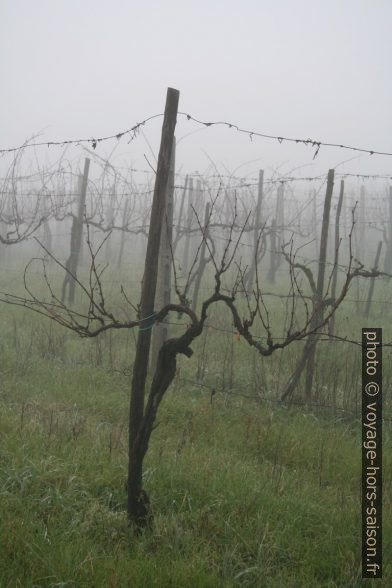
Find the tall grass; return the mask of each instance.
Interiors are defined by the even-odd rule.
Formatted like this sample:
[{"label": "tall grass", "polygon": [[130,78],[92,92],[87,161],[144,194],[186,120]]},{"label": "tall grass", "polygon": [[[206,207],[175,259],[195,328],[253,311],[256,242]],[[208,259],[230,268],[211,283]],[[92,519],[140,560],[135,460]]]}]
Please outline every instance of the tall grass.
[{"label": "tall grass", "polygon": [[[371,586],[371,581],[361,581],[360,542],[360,423],[355,396],[360,377],[359,350],[320,342],[317,386],[325,403],[331,402],[331,410],[286,408],[275,402],[280,387],[294,366],[301,344],[264,360],[252,355],[244,343],[229,333],[211,329],[196,342],[194,358],[179,360],[179,373],[161,407],[145,466],[145,486],[151,498],[155,527],[134,538],[126,522],[127,417],[133,344],[132,335],[125,332],[85,342],[31,314],[3,306],[0,310],[1,335],[0,344],[0,587],[118,586],[145,587],[324,587]],[[384,579],[377,585],[392,586],[391,551],[391,430],[388,420],[384,426]],[[386,390],[390,385],[390,366],[385,365]],[[215,324],[226,325],[218,313]],[[357,321],[351,316],[350,321],[355,332]],[[342,411],[349,392],[353,396]],[[333,402],[332,389],[339,401]]]}]

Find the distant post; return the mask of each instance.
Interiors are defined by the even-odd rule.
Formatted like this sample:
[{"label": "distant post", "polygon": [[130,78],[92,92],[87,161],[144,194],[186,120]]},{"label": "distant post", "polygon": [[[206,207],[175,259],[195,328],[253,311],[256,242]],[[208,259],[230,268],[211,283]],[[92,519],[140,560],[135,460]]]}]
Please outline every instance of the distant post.
[{"label": "distant post", "polygon": [[67,271],[63,281],[62,292],[62,302],[65,302],[67,288],[68,286],[68,302],[71,306],[74,302],[75,296],[75,279],[77,276],[77,272],[81,251],[83,232],[83,220],[85,209],[88,179],[90,163],[90,159],[86,157],[84,165],[83,179],[82,180],[77,215],[73,217],[71,232],[70,253],[69,257],[65,265]]},{"label": "distant post", "polygon": [[385,256],[384,265],[384,273],[391,273],[392,269],[392,185],[389,188],[389,222],[388,233],[387,248]]},{"label": "distant post", "polygon": [[246,285],[246,289],[251,292],[252,291],[257,262],[257,253],[258,255],[257,247],[259,236],[261,216],[261,211],[263,196],[263,187],[264,171],[259,169],[258,190],[258,194],[254,222],[253,247],[252,258],[247,280]]}]

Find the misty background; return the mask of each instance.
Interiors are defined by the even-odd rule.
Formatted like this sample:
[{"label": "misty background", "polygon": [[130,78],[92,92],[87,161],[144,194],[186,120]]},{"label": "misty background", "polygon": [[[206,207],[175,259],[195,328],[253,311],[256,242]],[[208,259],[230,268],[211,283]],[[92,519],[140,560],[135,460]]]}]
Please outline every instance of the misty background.
[{"label": "misty background", "polygon": [[[107,136],[125,130],[149,116],[163,112],[166,88],[170,86],[181,90],[179,110],[204,121],[228,121],[246,129],[274,135],[331,142],[391,152],[392,124],[390,114],[392,87],[390,72],[392,5],[388,0],[300,1],[279,0],[234,2],[230,0],[210,2],[158,1],[135,2],[91,0],[54,2],[47,0],[4,0],[0,8],[0,36],[2,93],[0,97],[2,126],[0,148],[16,147],[33,135],[41,134],[36,140],[49,141]],[[179,115],[177,127],[177,170],[204,172],[213,160],[221,172],[226,169],[244,176],[260,169],[279,168],[281,174],[287,173],[298,166],[305,166],[298,175],[317,175],[346,160],[354,159],[340,166],[339,172],[383,174],[391,172],[391,157],[362,155],[349,151],[322,147],[314,161],[314,148],[243,135],[222,127],[203,128]],[[126,139],[98,144],[97,153],[105,158],[112,154],[114,164],[148,168],[144,155],[154,164],[153,152],[157,155],[162,118],[158,118],[145,126],[133,143]],[[39,152],[40,161],[53,162],[60,156],[60,148]],[[66,156],[81,159],[81,147],[69,147]]]},{"label": "misty background", "polygon": [[[392,545],[391,452],[392,390],[392,81],[390,76],[392,0],[229,0],[205,1],[3,0],[0,4],[0,327],[0,586],[62,586],[337,587],[362,586],[360,528],[369,498],[363,493],[381,487],[381,444],[371,452],[361,445],[371,468],[360,482],[361,424],[375,446],[384,426],[384,527],[381,534],[380,491],[371,505],[377,516],[366,518],[369,562],[382,535],[386,554]],[[375,364],[383,351],[384,405],[381,412],[381,393],[364,408],[361,329],[372,325],[383,326]],[[155,174],[168,86],[180,91],[175,150],[164,174]],[[392,563],[385,560],[383,585],[392,586]],[[167,156],[174,140],[170,131],[164,137]],[[352,146],[348,150],[319,143]]]}]

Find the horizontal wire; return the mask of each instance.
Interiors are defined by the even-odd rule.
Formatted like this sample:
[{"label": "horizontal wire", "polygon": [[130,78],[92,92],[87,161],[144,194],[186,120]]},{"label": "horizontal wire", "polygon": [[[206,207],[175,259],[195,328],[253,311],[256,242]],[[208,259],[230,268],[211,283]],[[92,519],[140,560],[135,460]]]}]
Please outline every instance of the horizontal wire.
[{"label": "horizontal wire", "polygon": [[316,150],[313,159],[317,156],[321,146],[337,148],[359,152],[367,153],[370,155],[377,155],[392,156],[392,152],[385,152],[380,150],[349,146],[342,143],[323,142],[323,141],[311,139],[295,138],[280,135],[273,135],[245,129],[241,128],[236,124],[224,121],[216,121],[208,122],[200,120],[187,113],[179,112],[178,114],[185,116],[187,119],[207,127],[216,126],[224,126],[237,132],[248,135],[251,140],[255,137],[259,137],[269,139],[276,140],[280,143],[287,142],[293,142],[297,144],[302,144],[308,146],[315,147]]},{"label": "horizontal wire", "polygon": [[[392,152],[387,152],[376,149],[371,149],[353,146],[341,143],[326,142],[309,138],[295,138],[282,135],[275,135],[242,128],[236,124],[225,121],[203,121],[186,112],[178,112],[178,115],[185,117],[190,121],[205,127],[222,126],[248,136],[252,140],[256,137],[273,140],[277,140],[281,144],[284,142],[290,142],[315,148],[313,159],[317,157],[321,147],[330,147],[364,153],[371,155],[392,156]],[[82,144],[84,143],[91,144],[94,151],[99,143],[115,139],[119,140],[125,135],[130,135],[130,142],[135,138],[140,128],[152,120],[164,115],[161,113],[146,118],[141,122],[136,124],[129,129],[111,135],[95,138],[95,137],[75,139],[67,139],[56,141],[29,143],[24,143],[18,147],[6,148],[0,149],[0,154],[15,152],[25,148],[45,146],[49,147],[56,146],[64,146],[72,144]]]},{"label": "horizontal wire", "polygon": [[15,152],[25,148],[45,146],[49,147],[54,146],[63,146],[71,144],[78,144],[87,143],[91,144],[92,148],[96,149],[98,143],[99,143],[114,139],[120,140],[124,135],[128,134],[132,135],[130,141],[134,139],[138,130],[148,122],[164,115],[161,112],[160,114],[153,115],[136,124],[129,129],[107,136],[96,138],[92,138],[70,139],[55,141],[32,143],[24,143],[18,147],[6,148],[0,149],[0,154]]}]

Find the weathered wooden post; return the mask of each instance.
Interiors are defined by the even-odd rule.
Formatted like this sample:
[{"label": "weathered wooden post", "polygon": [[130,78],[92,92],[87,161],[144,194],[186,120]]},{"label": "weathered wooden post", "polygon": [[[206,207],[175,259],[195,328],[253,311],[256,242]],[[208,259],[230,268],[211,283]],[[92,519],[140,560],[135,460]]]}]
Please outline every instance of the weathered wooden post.
[{"label": "weathered wooden post", "polygon": [[184,204],[187,190],[188,180],[188,173],[186,176],[181,198],[179,213],[177,222],[176,235],[175,239],[173,243],[173,253],[175,252],[178,242],[181,236],[182,230],[182,221],[184,208]]},{"label": "weathered wooden post", "polygon": [[73,217],[71,232],[70,255],[65,265],[67,270],[62,287],[62,294],[61,298],[63,303],[65,301],[67,287],[68,285],[68,302],[71,306],[74,302],[75,294],[75,279],[77,276],[77,270],[81,254],[81,250],[83,233],[83,220],[85,209],[88,179],[90,163],[90,159],[86,157],[84,165],[83,179],[81,185],[80,197],[79,199],[77,215]]},{"label": "weathered wooden post", "polygon": [[[43,238],[43,242],[44,246],[47,251],[52,252],[52,232],[48,218],[49,214],[49,211],[47,203],[48,196],[44,196],[42,203],[42,209],[41,216],[44,220],[42,226]],[[51,257],[45,252],[45,258],[48,263],[52,262],[51,261]]]},{"label": "weathered wooden post", "polygon": [[344,197],[343,201],[342,214],[342,222],[340,226],[344,225],[343,226],[343,233],[345,240],[348,236],[350,231],[349,230],[349,226],[350,220],[348,198]]},{"label": "weathered wooden post", "polygon": [[121,235],[120,242],[120,246],[117,264],[117,268],[120,268],[122,260],[125,242],[126,228],[128,222],[128,218],[129,204],[130,203],[129,198],[128,198],[125,203],[123,214],[122,225]]},{"label": "weathered wooden post", "polygon": [[201,221],[203,210],[203,201],[202,199],[203,195],[202,186],[200,178],[196,178],[196,180],[193,185],[194,187],[192,201],[194,212],[192,211],[191,233],[190,237],[189,256],[189,265],[192,266],[195,260],[196,255],[197,251],[197,237],[196,239],[197,232],[195,229],[199,227],[199,222],[201,225]]},{"label": "weathered wooden post", "polygon": [[[330,210],[333,191],[334,179],[334,169],[329,169],[323,215],[318,271],[318,276],[313,304],[313,314],[311,319],[310,328],[315,329],[322,322],[323,316],[323,296],[327,247]],[[310,335],[307,340],[300,359],[294,372],[286,385],[281,398],[282,401],[291,396],[297,386],[305,366],[307,367],[305,389],[305,396],[308,403],[311,403],[315,356],[317,340],[317,335]]]},{"label": "weathered wooden post", "polygon": [[316,190],[313,189],[313,214],[312,223],[314,228],[315,242],[315,251],[316,259],[319,254],[319,242],[318,238],[317,207],[317,194]]},{"label": "weathered wooden post", "polygon": [[365,263],[365,248],[366,228],[366,224],[365,219],[366,215],[365,208],[365,187],[362,185],[360,188],[359,213],[359,236],[358,259],[362,262],[360,263]]},{"label": "weathered wooden post", "polygon": [[187,216],[185,230],[186,232],[185,237],[185,241],[183,254],[182,271],[182,275],[185,276],[188,274],[189,268],[189,258],[190,246],[191,232],[193,213],[192,207],[193,205],[193,178],[191,177],[189,178],[188,199],[188,203]]},{"label": "weathered wooden post", "polygon": [[[83,174],[79,174],[77,180],[77,194],[79,198],[79,202],[82,197],[83,183],[83,179],[84,175]],[[82,238],[80,244],[78,259],[78,264],[82,264],[83,262],[84,257],[84,253],[83,232],[83,228],[82,231]],[[86,203],[85,201],[83,212],[83,216],[85,215],[86,207]]]},{"label": "weathered wooden post", "polygon": [[[159,254],[155,308],[158,310],[170,303],[171,297],[172,253],[173,215],[174,180],[175,176],[175,139],[174,139],[170,164],[170,169],[167,187],[165,212],[161,236]],[[152,373],[154,373],[159,352],[163,344],[168,339],[168,325],[163,322],[155,325],[152,337],[151,360],[150,364]]]},{"label": "weathered wooden post", "polygon": [[268,279],[271,283],[275,283],[275,279],[277,266],[276,257],[277,257],[276,246],[276,219],[274,218],[271,223],[270,236],[270,248],[271,246],[270,255],[270,266],[268,274]]},{"label": "weathered wooden post", "polygon": [[264,171],[259,169],[258,188],[258,193],[254,221],[253,248],[251,263],[246,282],[246,289],[251,292],[252,292],[253,285],[257,262],[257,253],[258,255],[257,247],[259,236],[260,229],[261,225],[261,212],[263,196],[263,189]]},{"label": "weathered wooden post", "polygon": [[129,420],[129,451],[128,474],[128,502],[127,507],[129,522],[139,528],[145,526],[148,520],[148,500],[142,486],[142,467],[144,454],[141,439],[139,434],[144,412],[144,399],[151,338],[151,329],[154,323],[154,306],[156,291],[159,249],[165,209],[165,199],[169,177],[170,164],[174,140],[174,133],[177,116],[179,96],[179,91],[168,87],[156,176],[147,247],[140,305],[141,324],[138,333],[132,379]]},{"label": "weathered wooden post", "polygon": [[277,244],[276,267],[277,269],[281,265],[282,257],[282,248],[284,241],[284,186],[284,182],[281,182],[278,187],[277,194],[276,218],[276,222],[278,231]]},{"label": "weathered wooden post", "polygon": [[[114,183],[112,186],[111,193],[110,195],[106,212],[106,219],[107,227],[110,231],[113,227],[115,216],[115,212],[116,190],[116,177]],[[111,245],[112,245],[111,241],[112,235],[109,235],[106,242],[106,259],[109,263],[112,259],[112,249]]]},{"label": "weathered wooden post", "polygon": [[[340,240],[340,228],[339,226],[344,194],[344,180],[341,180],[339,197],[336,211],[335,226],[334,256],[334,263],[332,280],[331,289],[331,298],[335,303],[336,295],[337,281],[339,256]],[[334,314],[329,322],[329,335],[334,335],[335,316]]]},{"label": "weathered wooden post", "polygon": [[[323,302],[326,260],[331,203],[334,183],[334,169],[330,169],[328,173],[326,196],[325,199],[322,225],[320,243],[320,251],[318,267],[318,275],[316,287],[314,310],[311,322],[311,329],[316,327],[322,322],[323,316]],[[312,390],[314,371],[314,366],[316,349],[317,335],[313,335],[308,338],[309,343],[309,347],[307,355],[307,367],[305,389],[305,397],[310,405],[312,398]]]},{"label": "weathered wooden post", "polygon": [[385,256],[384,265],[384,273],[391,273],[392,269],[392,185],[389,188],[389,222],[388,233],[387,248]]},{"label": "weathered wooden post", "polygon": [[[368,296],[364,313],[364,317],[368,318],[369,316],[371,305],[374,290],[375,282],[376,277],[372,277],[370,282]],[[377,270],[378,268],[381,252],[382,245],[382,241],[379,241],[375,259],[373,270]]]},{"label": "weathered wooden post", "polygon": [[192,310],[196,311],[197,305],[198,296],[202,278],[207,262],[205,254],[206,248],[206,241],[208,234],[208,226],[210,210],[210,203],[207,201],[205,209],[204,221],[203,234],[203,240],[200,249],[200,255],[199,264],[194,290],[192,302]]}]

